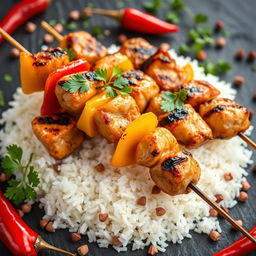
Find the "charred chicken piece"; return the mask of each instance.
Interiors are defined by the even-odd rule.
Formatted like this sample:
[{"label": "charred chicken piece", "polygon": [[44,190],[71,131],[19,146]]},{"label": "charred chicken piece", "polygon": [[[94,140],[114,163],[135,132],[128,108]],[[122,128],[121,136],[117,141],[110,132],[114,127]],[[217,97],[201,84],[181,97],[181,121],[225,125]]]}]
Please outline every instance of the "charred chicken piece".
[{"label": "charred chicken piece", "polygon": [[201,104],[212,99],[216,98],[220,93],[220,91],[216,88],[207,82],[206,81],[198,80],[192,80],[190,83],[178,86],[177,91],[181,89],[185,89],[187,94],[187,97],[185,102],[189,104],[193,107],[195,108],[199,106]]},{"label": "charred chicken piece", "polygon": [[180,148],[176,139],[171,133],[170,131],[164,128],[160,127],[158,127],[155,131],[149,134],[145,135],[138,145],[136,151],[136,163],[140,165],[151,167],[157,163],[165,154],[170,153],[170,152],[175,154],[176,153],[180,151]]},{"label": "charred chicken piece", "polygon": [[152,112],[156,115],[159,116],[164,114],[165,113],[161,108],[161,104],[163,101],[162,94],[163,96],[164,91],[161,91],[161,92],[151,99],[150,101],[147,109],[146,112]]},{"label": "charred chicken piece", "polygon": [[249,128],[250,124],[249,118],[249,114],[248,110],[238,103],[233,100],[222,98],[217,98],[210,101],[200,105],[199,109],[199,113],[204,120],[205,120],[212,130],[214,138],[220,138],[227,139],[237,135],[238,133],[243,132]]},{"label": "charred chicken piece", "polygon": [[140,38],[132,38],[125,41],[122,45],[119,51],[123,54],[127,56],[132,62],[133,64],[135,69],[140,69],[141,66],[144,62],[146,60],[155,53],[157,48],[152,45],[147,41],[145,39],[138,37]]},{"label": "charred chicken piece", "polygon": [[99,133],[109,141],[114,143],[118,142],[127,126],[140,115],[139,109],[135,101],[130,95],[124,96],[119,95],[107,103],[97,109],[94,119],[98,129]]},{"label": "charred chicken piece", "polygon": [[142,72],[143,71],[135,70],[130,70],[125,72],[122,76],[127,79],[128,79],[129,83],[129,85],[132,89],[132,91],[130,94],[135,100],[140,109],[142,113],[146,107],[148,103],[154,96],[158,94],[159,90],[159,88],[155,81],[150,77]]},{"label": "charred chicken piece", "polygon": [[80,31],[76,32],[70,33],[68,35],[64,36],[63,40],[61,41],[60,45],[62,49],[70,49],[74,52],[76,60],[77,59],[81,59],[79,58],[85,59],[92,64],[96,62],[99,59],[103,57],[107,54],[107,50],[104,46],[88,33],[84,31]]},{"label": "charred chicken piece", "polygon": [[189,104],[185,104],[184,109],[176,109],[169,113],[164,114],[159,117],[159,122],[160,126],[167,128],[176,138],[178,142],[188,148],[197,148],[208,140],[212,138],[212,132],[210,128],[207,124],[201,117]]},{"label": "charred chicken piece", "polygon": [[64,158],[73,152],[81,145],[85,138],[85,135],[81,131],[76,128],[76,119],[66,114],[59,114],[61,115],[45,116],[39,116],[35,118],[32,122],[32,128],[36,136],[42,143],[48,151],[51,156],[58,160]]},{"label": "charred chicken piece", "polygon": [[81,93],[80,90],[77,91],[73,93],[67,91],[62,88],[64,84],[71,80],[74,75],[75,74],[65,76],[60,79],[57,84],[55,88],[55,93],[60,105],[63,109],[65,111],[73,115],[77,115],[81,113],[85,105],[86,101],[96,94],[96,87],[98,86],[102,86],[104,81],[100,81],[96,79],[96,76],[94,72],[79,72],[81,73],[76,73],[82,75],[89,83],[89,90],[85,92]]},{"label": "charred chicken piece", "polygon": [[152,179],[159,188],[166,193],[172,196],[189,193],[192,190],[187,186],[191,183],[196,184],[199,180],[201,172],[200,166],[190,153],[185,151],[181,152],[174,154],[175,153],[170,153],[159,161],[157,165],[156,165],[150,169],[150,174]]},{"label": "charred chicken piece", "polygon": [[183,83],[184,79],[185,79],[184,74],[181,70],[177,65],[175,60],[172,58],[168,52],[161,49],[159,49],[156,54],[152,56],[147,60],[145,62],[142,67],[142,70],[147,74],[153,78],[162,90],[167,90],[176,91],[178,86]]}]

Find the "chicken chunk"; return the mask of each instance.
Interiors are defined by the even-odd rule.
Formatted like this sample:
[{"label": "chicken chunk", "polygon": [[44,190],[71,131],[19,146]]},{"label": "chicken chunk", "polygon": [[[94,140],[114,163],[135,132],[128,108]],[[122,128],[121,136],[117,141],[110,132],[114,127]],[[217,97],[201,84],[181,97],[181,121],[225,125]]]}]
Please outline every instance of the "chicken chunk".
[{"label": "chicken chunk", "polygon": [[178,86],[183,83],[184,79],[185,79],[184,74],[181,70],[177,65],[175,60],[172,58],[168,52],[161,49],[159,49],[156,54],[152,56],[143,64],[142,69],[144,72],[153,78],[162,90],[167,90],[176,91]]},{"label": "chicken chunk", "polygon": [[146,112],[152,112],[156,115],[159,116],[164,114],[165,113],[161,108],[161,104],[163,101],[162,94],[163,96],[164,91],[161,91],[161,92],[151,99],[150,101],[147,109]]},{"label": "chicken chunk", "polygon": [[[65,76],[60,79],[57,83],[56,87],[55,88],[55,93],[60,105],[63,109],[65,111],[73,115],[79,115],[82,111],[85,105],[86,101],[96,94],[97,90],[96,88],[97,86],[101,86],[103,85],[103,81],[101,81],[97,80],[94,72],[83,72],[79,73]],[[76,79],[77,75],[78,75],[84,78],[88,81],[88,90],[84,92],[80,92],[80,89],[75,92],[74,93],[63,89],[63,86],[73,80]]]},{"label": "chicken chunk", "polygon": [[169,113],[164,114],[159,117],[159,122],[160,126],[167,128],[176,138],[178,142],[188,148],[197,148],[208,140],[212,138],[212,132],[210,128],[207,124],[193,108],[189,104],[185,104],[184,109],[176,109]]},{"label": "chicken chunk", "polygon": [[139,109],[135,101],[130,95],[124,96],[119,95],[107,103],[97,109],[94,119],[98,129],[99,133],[104,137],[111,142],[117,143],[119,140],[122,134],[129,124],[138,117],[139,117],[140,113]]},{"label": "chicken chunk", "polygon": [[150,174],[152,179],[159,188],[166,193],[172,196],[189,193],[192,190],[187,186],[191,183],[196,184],[199,180],[201,172],[200,166],[190,153],[185,151],[181,152],[175,154],[171,153],[164,157],[159,161],[157,165],[156,165],[150,169]]},{"label": "chicken chunk", "polygon": [[180,148],[176,139],[171,133],[170,131],[164,128],[160,127],[159,126],[156,130],[144,136],[138,145],[136,151],[136,163],[144,166],[151,167],[157,163],[164,155],[171,152],[175,154],[176,153],[180,151]]},{"label": "chicken chunk", "polygon": [[159,88],[158,86],[152,78],[145,74],[141,71],[137,70],[130,70],[125,72],[122,76],[127,79],[128,79],[129,83],[129,85],[132,89],[132,91],[130,94],[135,100],[140,109],[141,112],[143,112],[152,97],[153,98],[159,92]]},{"label": "chicken chunk", "polygon": [[227,139],[237,135],[238,133],[246,131],[250,125],[249,117],[249,113],[247,109],[233,100],[222,98],[217,98],[210,101],[200,105],[199,109],[199,113],[202,117],[212,129],[213,135],[216,138],[220,138]]},{"label": "chicken chunk", "polygon": [[85,138],[85,135],[81,131],[76,128],[76,122],[75,118],[70,116],[66,114],[59,114],[61,115],[45,116],[40,116],[35,118],[32,122],[32,128],[36,137],[40,140],[47,150],[51,156],[58,160],[64,158],[70,154],[74,151],[81,145]]},{"label": "chicken chunk", "polygon": [[88,33],[84,31],[76,31],[78,32],[69,33],[68,35],[64,36],[63,40],[59,43],[62,49],[70,49],[74,52],[76,60],[77,59],[83,58],[85,59],[92,64],[96,62],[99,59],[103,57],[107,54],[107,50],[104,46]]},{"label": "chicken chunk", "polygon": [[181,89],[185,89],[187,94],[187,97],[185,102],[189,104],[193,107],[195,108],[199,106],[201,104],[212,99],[216,98],[220,93],[220,91],[216,88],[207,82],[206,81],[196,80],[192,80],[191,82],[183,85],[178,86],[177,91]]},{"label": "chicken chunk", "polygon": [[138,37],[140,38],[132,38],[125,41],[122,45],[119,51],[123,54],[127,56],[132,62],[134,66],[135,69],[140,69],[141,66],[144,62],[146,60],[156,52],[156,48],[147,41],[142,38]]}]

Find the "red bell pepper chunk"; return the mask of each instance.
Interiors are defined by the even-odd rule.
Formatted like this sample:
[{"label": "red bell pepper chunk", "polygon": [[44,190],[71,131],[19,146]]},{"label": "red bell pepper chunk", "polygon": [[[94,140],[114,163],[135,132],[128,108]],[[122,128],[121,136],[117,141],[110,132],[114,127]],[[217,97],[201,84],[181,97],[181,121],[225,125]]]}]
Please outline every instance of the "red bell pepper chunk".
[{"label": "red bell pepper chunk", "polygon": [[46,81],[44,94],[44,98],[43,103],[41,109],[41,115],[51,115],[59,113],[63,110],[62,109],[55,94],[55,88],[58,81],[58,80],[64,76],[84,71],[88,71],[90,68],[89,64],[86,60],[80,59],[79,60],[73,61],[62,67],[57,69],[49,75]]}]

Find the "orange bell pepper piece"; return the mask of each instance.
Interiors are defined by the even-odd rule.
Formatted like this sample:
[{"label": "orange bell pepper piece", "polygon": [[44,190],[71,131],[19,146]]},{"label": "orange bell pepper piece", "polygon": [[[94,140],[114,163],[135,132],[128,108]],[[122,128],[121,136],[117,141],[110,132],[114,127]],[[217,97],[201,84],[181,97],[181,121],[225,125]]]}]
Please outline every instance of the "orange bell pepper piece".
[{"label": "orange bell pepper piece", "polygon": [[183,83],[185,84],[191,81],[194,77],[194,72],[192,67],[191,64],[186,64],[186,65],[181,68],[183,69],[181,69],[184,75],[184,79]]},{"label": "orange bell pepper piece", "polygon": [[107,71],[107,79],[108,81],[111,77],[113,71],[113,67],[118,67],[124,71],[131,70],[129,69],[134,69],[134,67],[132,63],[128,57],[118,52],[110,55],[108,55],[102,58],[95,63],[94,70],[101,69],[106,69]]},{"label": "orange bell pepper piece", "polygon": [[127,127],[119,141],[116,148],[111,161],[112,166],[117,167],[122,167],[134,164],[136,164],[135,155],[136,148],[138,144],[145,135],[155,130],[158,124],[158,120],[156,115],[151,112],[150,112],[143,114],[134,121]]},{"label": "orange bell pepper piece", "polygon": [[94,121],[95,111],[96,113],[97,108],[101,106],[111,100],[112,98],[105,93],[107,92],[103,92],[95,96],[86,102],[85,106],[81,115],[77,123],[77,128],[85,132],[88,136],[92,137],[96,137],[98,134],[97,127]]},{"label": "orange bell pepper piece", "polygon": [[55,55],[51,53],[51,49],[47,51],[43,51],[33,55],[23,52],[20,53],[20,71],[21,85],[22,89],[25,94],[31,94],[31,93],[44,90],[46,80],[49,74],[58,68],[68,63],[69,59],[68,54],[64,52],[62,55]]}]

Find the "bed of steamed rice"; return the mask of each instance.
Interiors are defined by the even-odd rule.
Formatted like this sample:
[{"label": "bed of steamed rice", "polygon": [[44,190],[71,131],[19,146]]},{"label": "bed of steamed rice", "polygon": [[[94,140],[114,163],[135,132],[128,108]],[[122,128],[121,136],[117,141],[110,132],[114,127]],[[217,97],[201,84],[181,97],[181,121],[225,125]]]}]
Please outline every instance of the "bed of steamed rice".
[{"label": "bed of steamed rice", "polygon": [[[38,172],[41,180],[38,190],[38,199],[45,212],[44,218],[54,220],[54,228],[68,228],[72,233],[77,231],[83,234],[87,234],[90,242],[97,242],[100,247],[109,247],[112,236],[118,236],[123,246],[114,248],[119,251],[127,251],[127,245],[131,242],[133,250],[141,249],[150,244],[156,245],[159,251],[165,251],[168,241],[180,244],[185,237],[191,238],[190,230],[207,234],[213,229],[221,231],[217,218],[209,217],[209,206],[194,193],[172,197],[162,193],[154,195],[150,192],[154,184],[150,178],[147,168],[136,166],[117,169],[110,166],[109,161],[114,150],[114,146],[102,138],[89,139],[84,142],[80,149],[62,161],[59,175],[54,171],[51,165],[57,162],[50,157],[45,149],[33,134],[30,124],[33,118],[39,114],[42,97],[42,93],[37,93],[30,95],[24,95],[19,87],[10,105],[10,109],[3,113],[1,123],[6,125],[0,132],[2,155],[6,146],[15,143],[19,145],[24,149],[27,156],[32,152],[34,153],[33,164]],[[226,207],[232,207],[238,202],[234,199],[238,196],[242,181],[246,175],[245,167],[249,164],[252,153],[247,149],[239,137],[228,140],[218,140],[212,141],[197,149],[191,151],[202,167],[202,174],[198,185],[213,199],[215,194],[220,193],[224,195],[224,201],[220,204]],[[178,56],[172,52],[180,66],[189,62],[192,64],[195,74],[195,78],[206,80],[222,91],[221,96],[233,99],[236,95],[230,84],[220,81],[217,77],[210,75],[205,76],[195,60]],[[155,211],[156,206],[166,208],[166,214],[160,217],[156,216]],[[142,196],[146,196],[147,200],[146,206],[138,206],[135,201]],[[108,213],[109,217],[107,222],[99,222],[98,213]],[[103,163],[106,168],[105,172],[99,173],[93,168],[99,163]],[[223,174],[231,171],[234,179],[230,181],[224,181]]]}]

